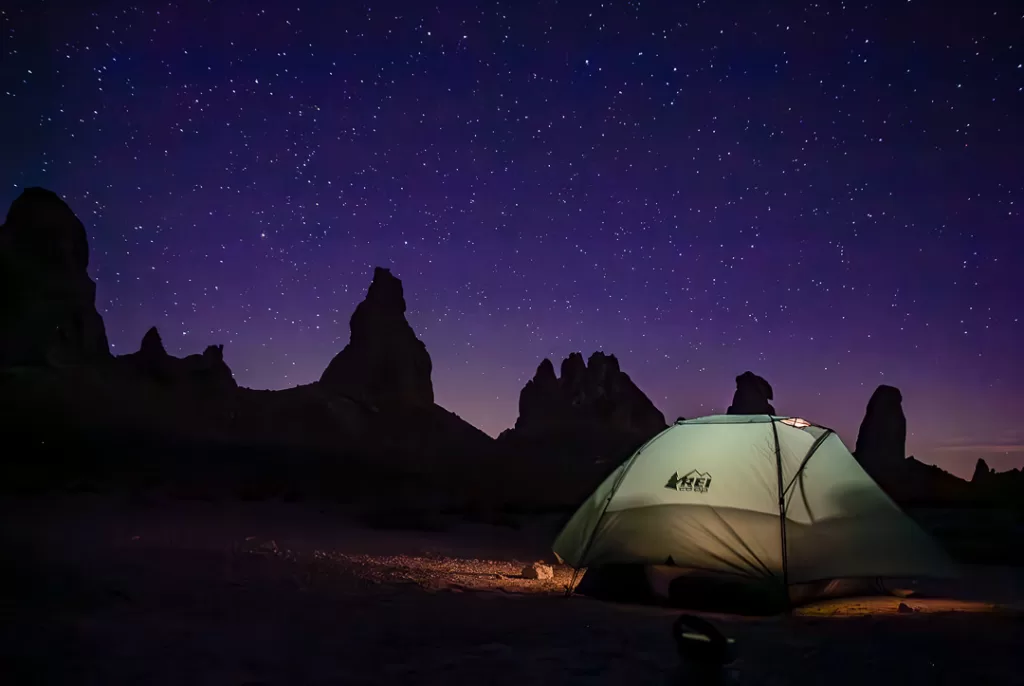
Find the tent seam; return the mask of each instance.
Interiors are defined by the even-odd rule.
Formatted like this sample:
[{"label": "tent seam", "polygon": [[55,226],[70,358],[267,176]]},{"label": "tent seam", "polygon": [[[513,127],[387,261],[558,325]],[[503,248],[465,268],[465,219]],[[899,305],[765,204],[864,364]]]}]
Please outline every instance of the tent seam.
[{"label": "tent seam", "polygon": [[601,521],[604,517],[610,504],[622,483],[640,454],[659,438],[670,430],[673,426],[669,426],[650,439],[634,452],[625,466],[622,473],[616,481],[609,493],[601,512],[595,520],[595,524],[580,555],[581,562],[585,560],[588,553],[592,545]]},{"label": "tent seam", "polygon": [[809,461],[829,436],[830,437],[835,431],[826,428],[824,433],[812,444],[796,472],[789,483],[784,490],[784,494],[789,492],[798,479],[802,474]]},{"label": "tent seam", "polygon": [[775,419],[769,414],[775,443],[775,452],[777,471],[778,502],[780,523],[781,553],[784,593],[788,606],[789,602],[788,555],[788,547],[786,531],[785,492],[783,488],[783,483],[781,452],[781,446]]}]

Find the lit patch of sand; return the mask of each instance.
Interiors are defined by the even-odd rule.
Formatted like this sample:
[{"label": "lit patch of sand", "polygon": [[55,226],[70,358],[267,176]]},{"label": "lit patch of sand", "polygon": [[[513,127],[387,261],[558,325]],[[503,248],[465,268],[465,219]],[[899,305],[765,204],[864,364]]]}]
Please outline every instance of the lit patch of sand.
[{"label": "lit patch of sand", "polygon": [[[889,596],[835,599],[823,601],[800,607],[793,612],[800,616],[827,617],[850,617],[905,614],[910,615],[955,612],[982,613],[999,612],[1009,610],[994,604],[945,598],[909,599],[894,598]],[[906,609],[900,610],[901,604]]]},{"label": "lit patch of sand", "polygon": [[553,566],[553,579],[541,580],[524,578],[521,571],[533,562],[469,559],[429,554],[421,556],[399,555],[379,556],[315,551],[314,560],[341,566],[362,579],[381,584],[395,584],[412,583],[429,590],[482,591],[529,594],[563,594],[572,576],[572,570],[563,566]]},{"label": "lit patch of sand", "polygon": [[[552,565],[554,578],[546,580],[529,579],[522,576],[522,571],[530,562],[462,558],[438,554],[414,555],[371,555],[316,551],[313,555],[314,561],[376,585],[414,585],[430,591],[456,591],[495,592],[511,594],[549,595],[564,594],[573,574],[572,568],[562,565]],[[795,608],[792,614],[796,616],[821,618],[836,617],[859,617],[885,615],[912,615],[956,612],[975,613],[1014,612],[1011,608],[989,603],[948,598],[905,598],[888,596],[830,599]]]}]

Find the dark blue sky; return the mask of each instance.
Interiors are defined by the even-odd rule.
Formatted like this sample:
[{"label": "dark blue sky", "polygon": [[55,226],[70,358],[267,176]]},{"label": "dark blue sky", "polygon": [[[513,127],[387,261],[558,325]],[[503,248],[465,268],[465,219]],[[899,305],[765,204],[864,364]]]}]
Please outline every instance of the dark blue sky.
[{"label": "dark blue sky", "polygon": [[9,203],[25,185],[43,185],[63,195],[87,225],[93,248],[91,270],[115,353],[134,351],[147,327],[157,324],[170,351],[182,354],[220,342],[240,384],[275,389],[314,380],[347,340],[347,320],[377,265],[390,266],[405,283],[411,322],[432,353],[438,401],[494,435],[515,421],[518,391],[545,355],[559,360],[573,350],[611,352],[669,418],[725,411],[738,373],[750,368],[774,383],[777,409],[835,426],[851,445],[870,393],[879,382],[902,387],[911,431],[910,452],[964,475],[980,455],[999,468],[1024,465],[1022,322],[1024,160],[1024,20],[1019,3],[576,2],[395,3],[190,1],[175,3],[13,1],[2,10],[0,181]]}]

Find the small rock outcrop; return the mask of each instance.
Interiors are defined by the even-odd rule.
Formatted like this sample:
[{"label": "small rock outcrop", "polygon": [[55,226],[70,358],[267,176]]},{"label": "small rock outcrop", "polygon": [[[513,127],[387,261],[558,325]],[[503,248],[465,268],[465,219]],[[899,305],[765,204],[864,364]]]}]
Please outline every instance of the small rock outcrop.
[{"label": "small rock outcrop", "polygon": [[978,485],[984,485],[987,479],[990,479],[993,475],[993,471],[984,459],[979,458],[976,463],[976,465],[972,476],[971,483]]},{"label": "small rock outcrop", "polygon": [[771,385],[763,378],[749,371],[747,371],[736,377],[736,388],[732,403],[727,410],[727,414],[734,415],[775,414],[775,409],[771,403],[773,399],[773,390]]},{"label": "small rock outcrop", "polygon": [[650,436],[665,428],[665,417],[621,369],[615,356],[596,352],[585,362],[581,354],[575,351],[561,363],[561,378],[556,377],[552,363],[547,358],[541,362],[533,379],[520,392],[519,415],[515,427],[516,432],[522,434],[535,434],[582,424],[597,424],[604,428],[641,436]]},{"label": "small rock outcrop", "polygon": [[1003,472],[999,472],[989,467],[985,459],[978,459],[970,484],[974,492],[976,500],[992,505],[992,504],[1020,508],[1024,505],[1024,470],[1017,468]]},{"label": "small rock outcrop", "polygon": [[219,390],[227,390],[237,388],[237,384],[229,367],[223,360],[223,345],[210,345],[200,354],[189,355],[183,358],[178,358],[167,353],[157,328],[152,326],[144,336],[138,352],[117,357],[116,360],[121,369],[144,380],[170,387],[193,387],[204,391]]},{"label": "small rock outcrop", "polygon": [[0,230],[0,368],[23,365],[42,366],[61,366],[103,361],[111,358],[103,321],[95,306],[96,286],[88,274],[89,252],[85,228],[67,204],[56,193],[35,187],[26,189],[14,201]]},{"label": "small rock outcrop", "polygon": [[892,498],[903,505],[945,506],[965,503],[972,496],[970,483],[936,466],[919,461],[913,456],[908,456],[903,462],[876,477],[877,482]]},{"label": "small rock outcrop", "polygon": [[904,465],[906,453],[907,422],[902,405],[902,394],[898,388],[887,385],[879,385],[869,400],[864,418],[860,426],[856,443],[855,455],[860,463],[874,477],[899,470]]},{"label": "small rock outcrop", "polygon": [[172,373],[170,369],[170,355],[166,352],[160,335],[156,327],[151,327],[143,337],[139,351],[121,356],[117,358],[123,365],[142,376],[161,383],[169,383],[172,379]]},{"label": "small rock outcrop", "polygon": [[431,359],[424,343],[420,341],[405,317],[406,305],[401,280],[392,275],[389,269],[377,267],[365,298],[357,307],[350,320],[350,343],[333,358],[321,376],[320,383],[328,393],[349,396],[375,407],[423,407],[433,405],[434,397],[431,378],[432,366]]}]

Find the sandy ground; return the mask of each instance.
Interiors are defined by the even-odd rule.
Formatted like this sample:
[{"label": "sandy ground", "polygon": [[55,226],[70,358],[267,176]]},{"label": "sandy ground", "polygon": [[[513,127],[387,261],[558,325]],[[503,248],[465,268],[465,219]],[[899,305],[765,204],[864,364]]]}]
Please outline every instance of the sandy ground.
[{"label": "sandy ground", "polygon": [[[7,566],[0,605],[0,684],[523,684],[670,684],[678,664],[669,630],[677,611],[562,597],[571,570],[556,567],[553,581],[523,580],[520,569],[534,560],[551,559],[546,547],[557,521],[532,519],[520,530],[460,523],[441,533],[367,530],[340,512],[303,505],[179,503],[142,506],[86,497],[3,503],[0,516]],[[710,616],[735,641],[740,657],[735,667],[742,684],[1024,684],[1024,620],[1015,608],[1024,594],[1020,570],[969,569],[962,584],[944,589],[947,598],[911,598],[903,601],[913,612],[897,612],[897,598],[852,599],[810,606],[790,616],[757,619]]]}]

